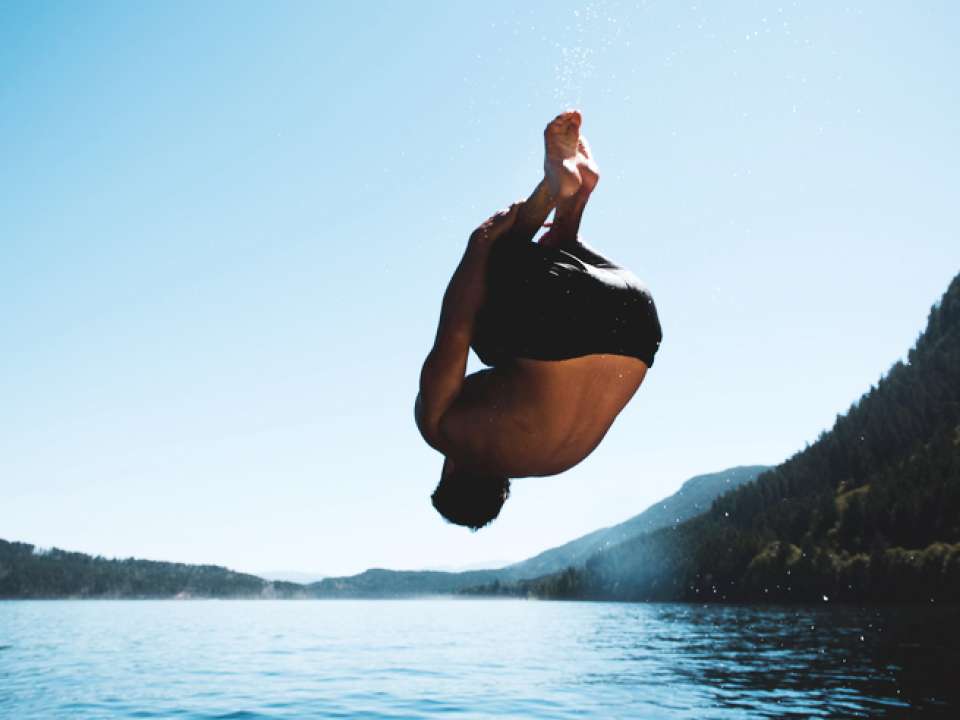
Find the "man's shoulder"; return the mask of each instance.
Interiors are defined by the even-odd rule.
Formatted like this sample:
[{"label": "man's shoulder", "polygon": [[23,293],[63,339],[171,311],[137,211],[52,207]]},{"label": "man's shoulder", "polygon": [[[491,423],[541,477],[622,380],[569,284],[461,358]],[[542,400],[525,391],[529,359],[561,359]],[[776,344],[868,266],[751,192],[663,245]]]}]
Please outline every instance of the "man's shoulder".
[{"label": "man's shoulder", "polygon": [[495,416],[499,416],[507,403],[507,386],[502,371],[490,367],[465,376],[461,392],[440,420],[439,427],[440,442],[454,455],[472,454],[486,444],[486,439],[496,428]]}]

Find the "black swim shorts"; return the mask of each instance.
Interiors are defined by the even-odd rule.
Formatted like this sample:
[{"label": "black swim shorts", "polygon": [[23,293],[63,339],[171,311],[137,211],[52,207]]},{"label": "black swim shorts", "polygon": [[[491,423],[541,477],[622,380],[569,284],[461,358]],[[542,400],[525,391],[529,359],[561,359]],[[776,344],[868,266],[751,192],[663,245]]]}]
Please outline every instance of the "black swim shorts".
[{"label": "black swim shorts", "polygon": [[506,363],[515,358],[559,360],[601,353],[636,357],[651,367],[662,338],[661,327],[652,297],[646,287],[629,271],[601,258],[593,252],[545,247],[534,242],[498,242],[491,251],[487,272],[487,299],[476,320],[472,347],[482,361],[490,366]]}]

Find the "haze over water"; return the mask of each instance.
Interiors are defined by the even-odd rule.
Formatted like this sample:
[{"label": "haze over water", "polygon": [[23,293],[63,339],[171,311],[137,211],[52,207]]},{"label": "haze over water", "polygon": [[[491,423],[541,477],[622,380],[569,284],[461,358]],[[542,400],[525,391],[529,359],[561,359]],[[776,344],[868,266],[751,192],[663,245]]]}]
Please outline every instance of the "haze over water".
[{"label": "haze over water", "polygon": [[958,611],[939,607],[866,609],[838,607],[775,608],[435,599],[419,601],[8,602],[0,604],[0,716],[15,718],[307,718],[523,717],[528,718],[617,717],[665,718],[854,717],[955,717],[958,695],[953,674],[960,656]]}]

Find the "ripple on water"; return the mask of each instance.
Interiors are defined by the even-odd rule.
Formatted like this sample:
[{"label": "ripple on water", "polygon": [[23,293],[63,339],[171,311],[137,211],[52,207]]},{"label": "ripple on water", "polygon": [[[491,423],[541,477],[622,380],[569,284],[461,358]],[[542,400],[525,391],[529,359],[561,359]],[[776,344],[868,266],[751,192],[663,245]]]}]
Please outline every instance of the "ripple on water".
[{"label": "ripple on water", "polygon": [[432,600],[428,601],[295,603],[11,602],[0,604],[0,716],[16,718],[262,718],[342,717],[346,718],[501,717],[556,718],[626,716],[659,718],[898,717],[908,709],[932,718],[951,718],[960,698],[951,673],[960,661],[960,620],[956,611],[930,609],[772,608]]}]

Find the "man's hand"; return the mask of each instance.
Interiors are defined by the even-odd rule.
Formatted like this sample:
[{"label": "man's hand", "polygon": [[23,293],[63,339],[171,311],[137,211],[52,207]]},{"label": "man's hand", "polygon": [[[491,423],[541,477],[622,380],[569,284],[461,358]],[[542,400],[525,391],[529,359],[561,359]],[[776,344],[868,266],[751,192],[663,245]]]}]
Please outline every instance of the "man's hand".
[{"label": "man's hand", "polygon": [[469,240],[470,244],[480,244],[488,246],[513,226],[516,220],[523,203],[519,202],[513,204],[507,209],[499,211],[482,223],[471,235]]}]

